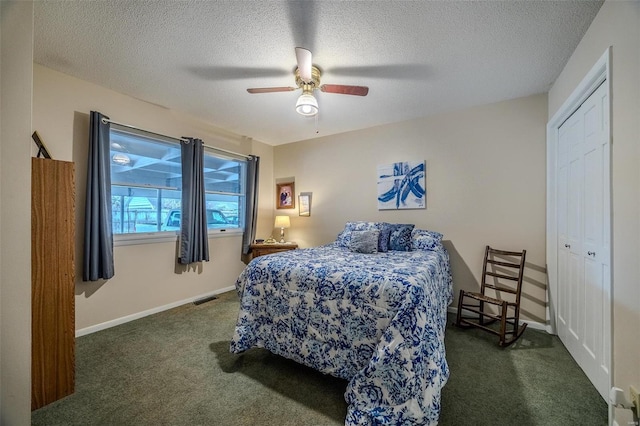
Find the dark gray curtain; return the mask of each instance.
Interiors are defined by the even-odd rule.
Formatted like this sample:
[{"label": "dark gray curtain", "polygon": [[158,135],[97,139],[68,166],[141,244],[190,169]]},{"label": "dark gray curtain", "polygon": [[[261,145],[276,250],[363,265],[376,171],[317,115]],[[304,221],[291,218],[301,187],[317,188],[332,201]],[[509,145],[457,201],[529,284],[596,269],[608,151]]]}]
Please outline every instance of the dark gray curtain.
[{"label": "dark gray curtain", "polygon": [[202,139],[184,138],[190,140],[181,142],[182,186],[182,204],[181,219],[180,252],[178,258],[179,263],[184,264],[205,261],[209,261],[209,257],[204,176],[204,149]]},{"label": "dark gray curtain", "polygon": [[250,244],[255,240],[257,216],[259,179],[259,170],[260,158],[256,156],[252,156],[247,161],[246,197],[245,220],[245,230],[243,235],[242,248],[242,254],[249,254]]},{"label": "dark gray curtain", "polygon": [[100,279],[108,279],[114,276],[113,241],[111,206],[110,151],[110,124],[101,122],[103,118],[109,119],[97,111],[91,111],[90,116],[89,150],[87,172],[84,243],[83,274],[83,281],[96,281]]}]

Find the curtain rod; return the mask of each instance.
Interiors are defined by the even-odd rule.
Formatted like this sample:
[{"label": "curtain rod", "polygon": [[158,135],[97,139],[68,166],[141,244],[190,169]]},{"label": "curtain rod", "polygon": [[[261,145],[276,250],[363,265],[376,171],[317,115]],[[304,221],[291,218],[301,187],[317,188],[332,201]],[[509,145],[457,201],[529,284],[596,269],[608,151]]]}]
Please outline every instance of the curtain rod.
[{"label": "curtain rod", "polygon": [[[110,120],[111,119],[102,118],[102,122],[105,124],[109,123],[124,127],[159,136],[167,138],[178,141],[189,142],[189,140],[184,138],[177,138],[159,133],[140,128],[135,126],[114,121]],[[242,154],[227,150],[203,144],[204,147],[214,150],[237,156],[242,157],[248,159],[254,157],[251,155]]]}]

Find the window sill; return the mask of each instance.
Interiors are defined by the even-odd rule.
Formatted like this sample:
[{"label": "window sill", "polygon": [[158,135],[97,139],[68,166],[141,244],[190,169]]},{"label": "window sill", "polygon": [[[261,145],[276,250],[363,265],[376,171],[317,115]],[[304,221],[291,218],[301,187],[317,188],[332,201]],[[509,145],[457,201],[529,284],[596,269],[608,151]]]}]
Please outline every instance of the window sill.
[{"label": "window sill", "polygon": [[[114,247],[120,246],[148,244],[174,242],[176,242],[178,238],[178,232],[159,232],[157,233],[147,233],[125,234],[117,234],[113,236],[114,243]],[[231,228],[233,229],[221,230],[217,229],[208,231],[208,238],[222,238],[242,236],[244,231],[242,228]]]}]

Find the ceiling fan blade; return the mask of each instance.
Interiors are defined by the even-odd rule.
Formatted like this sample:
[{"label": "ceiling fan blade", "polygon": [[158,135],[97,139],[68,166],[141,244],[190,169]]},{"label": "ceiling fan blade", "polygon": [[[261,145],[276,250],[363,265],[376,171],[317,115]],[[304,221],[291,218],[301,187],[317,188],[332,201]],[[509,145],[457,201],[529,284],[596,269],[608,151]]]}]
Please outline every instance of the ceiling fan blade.
[{"label": "ceiling fan blade", "polygon": [[333,84],[326,84],[319,87],[322,92],[343,94],[361,96],[366,96],[370,88],[363,86],[335,85]]},{"label": "ceiling fan blade", "polygon": [[312,81],[312,56],[311,52],[307,49],[299,47],[295,47],[298,69],[300,77],[303,81],[308,83]]},{"label": "ceiling fan blade", "polygon": [[297,90],[296,88],[292,87],[270,87],[266,88],[248,88],[247,91],[252,94],[267,93],[281,92],[285,92]]}]

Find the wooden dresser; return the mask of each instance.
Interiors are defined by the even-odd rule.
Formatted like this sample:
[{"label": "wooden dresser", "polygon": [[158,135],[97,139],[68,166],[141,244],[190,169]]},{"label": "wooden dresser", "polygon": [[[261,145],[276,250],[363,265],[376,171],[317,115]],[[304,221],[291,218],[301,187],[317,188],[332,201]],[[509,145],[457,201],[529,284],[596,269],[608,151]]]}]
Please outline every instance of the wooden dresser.
[{"label": "wooden dresser", "polygon": [[33,158],[32,163],[31,223],[32,295],[32,410],[42,407],[74,392],[75,376],[75,269],[74,263],[75,249],[75,193],[74,164],[70,162]]},{"label": "wooden dresser", "polygon": [[251,244],[252,258],[254,258],[265,255],[280,252],[297,249],[298,245],[293,242],[288,243],[261,243]]}]

